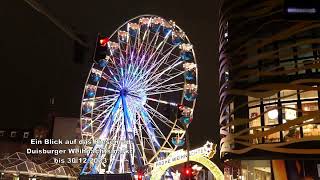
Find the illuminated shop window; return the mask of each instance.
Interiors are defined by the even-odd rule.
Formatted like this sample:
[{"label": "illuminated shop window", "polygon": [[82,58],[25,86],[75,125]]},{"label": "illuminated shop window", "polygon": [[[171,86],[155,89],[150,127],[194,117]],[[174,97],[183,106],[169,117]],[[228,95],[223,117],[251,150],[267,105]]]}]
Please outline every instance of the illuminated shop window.
[{"label": "illuminated shop window", "polygon": [[[249,128],[260,127],[261,127],[260,109],[259,107],[258,107],[254,108],[250,108],[249,111],[249,119],[251,119],[251,121],[249,123]],[[250,134],[255,135],[260,133],[261,132],[261,128],[256,128],[258,129],[252,129],[250,130]],[[262,138],[256,138],[252,140],[252,144],[255,144],[262,143]]]},{"label": "illuminated shop window", "polygon": [[[271,134],[265,137],[265,143],[271,143],[280,142],[280,132],[276,132],[276,133]],[[266,131],[270,129],[271,128],[265,128],[264,131]]]},{"label": "illuminated shop window", "polygon": [[279,114],[279,110],[278,110],[276,105],[268,105],[270,106],[265,106],[264,113],[265,111],[264,118],[265,122],[264,120],[266,126],[271,125],[275,125],[279,124],[278,117]]},{"label": "illuminated shop window", "polygon": [[[303,128],[303,135],[306,136],[320,136],[320,124],[318,123],[313,123],[311,122],[315,120],[313,119],[309,119],[303,122],[308,124],[306,125],[304,125]],[[303,115],[309,115],[310,113],[318,110],[318,102],[316,101],[305,101],[303,102],[302,103],[302,107]]]},{"label": "illuminated shop window", "polygon": [[[283,117],[282,121],[283,123],[287,123],[289,121],[296,119],[298,116],[298,111],[297,103],[295,102],[293,103],[287,103],[282,105],[283,107],[282,111],[283,113],[282,117]],[[291,127],[289,130],[283,131],[283,136],[285,141],[289,141],[291,140],[300,138],[300,128],[298,127]]]},{"label": "illuminated shop window", "polygon": [[256,98],[248,96],[248,106],[251,107],[256,106],[260,104],[260,99],[258,98]]},{"label": "illuminated shop window", "polygon": [[283,117],[282,115],[283,119],[283,123],[286,123],[288,121],[293,120],[297,118],[297,109],[298,111],[297,104],[295,103],[291,103],[289,104],[284,104],[283,107]]},{"label": "illuminated shop window", "polygon": [[241,180],[271,180],[271,165],[269,160],[241,160]]},{"label": "illuminated shop window", "polygon": [[297,98],[297,91],[295,90],[282,90],[284,91],[280,91],[281,102],[282,101],[291,101],[295,100],[296,102]]},{"label": "illuminated shop window", "polygon": [[318,91],[314,90],[310,91],[300,91],[300,99],[302,100],[309,99],[313,99],[318,98]]},{"label": "illuminated shop window", "polygon": [[263,98],[263,102],[264,104],[268,104],[277,103],[278,99],[277,93],[269,97],[265,98]]}]

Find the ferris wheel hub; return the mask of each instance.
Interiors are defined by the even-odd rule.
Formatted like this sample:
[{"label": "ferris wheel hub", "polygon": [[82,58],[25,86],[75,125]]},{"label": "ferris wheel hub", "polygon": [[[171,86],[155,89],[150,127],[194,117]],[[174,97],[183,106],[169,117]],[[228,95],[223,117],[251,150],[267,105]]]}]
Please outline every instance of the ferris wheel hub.
[{"label": "ferris wheel hub", "polygon": [[120,96],[127,96],[129,91],[125,88],[124,88],[120,90]]}]

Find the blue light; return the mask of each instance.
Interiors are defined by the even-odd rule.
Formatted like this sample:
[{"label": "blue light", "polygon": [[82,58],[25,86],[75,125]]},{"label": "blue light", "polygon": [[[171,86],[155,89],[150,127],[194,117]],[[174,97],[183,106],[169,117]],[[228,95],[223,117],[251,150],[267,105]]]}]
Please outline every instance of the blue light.
[{"label": "blue light", "polygon": [[102,60],[98,60],[100,61],[98,62],[100,67],[102,68],[106,67],[108,63],[107,62],[105,59],[100,59]]},{"label": "blue light", "polygon": [[87,90],[87,94],[86,92],[87,96],[87,97],[91,98],[95,96],[95,92],[92,90]]},{"label": "blue light", "polygon": [[182,60],[186,61],[192,59],[193,57],[193,56],[192,52],[188,52],[184,51],[185,52],[181,52],[180,56]]},{"label": "blue light", "polygon": [[315,14],[317,12],[316,8],[299,8],[289,7],[287,10],[288,13],[300,13],[311,14]]},{"label": "blue light", "polygon": [[191,123],[192,119],[190,117],[184,116],[180,118],[180,121],[185,125],[187,125]]},{"label": "blue light", "polygon": [[188,101],[194,101],[195,100],[197,95],[193,93],[190,92],[186,92],[184,96],[184,98]]},{"label": "blue light", "polygon": [[171,34],[172,33],[172,29],[170,28],[165,28],[164,26],[163,30],[164,36],[167,36]]},{"label": "blue light", "polygon": [[152,25],[151,29],[154,33],[155,32],[159,31],[160,27],[160,25],[159,24],[155,24],[153,25]]},{"label": "blue light", "polygon": [[140,26],[140,30],[144,30],[144,31],[148,29],[148,24],[143,24]]},{"label": "blue light", "polygon": [[136,36],[138,31],[139,30],[135,30],[131,29],[129,31],[130,36]]},{"label": "blue light", "polygon": [[172,42],[174,45],[178,45],[182,43],[182,38],[178,37],[177,37],[173,39]]},{"label": "blue light", "polygon": [[194,73],[194,71],[186,71],[184,74],[186,80],[193,80],[195,76]]},{"label": "blue light", "polygon": [[92,73],[91,76],[92,81],[96,82],[100,81],[101,77],[97,74],[96,73]]},{"label": "blue light", "polygon": [[83,105],[83,109],[84,113],[87,113],[91,111],[93,109],[89,106],[85,105],[84,107]]},{"label": "blue light", "polygon": [[185,144],[185,140],[183,139],[179,139],[175,137],[173,137],[171,141],[174,145],[179,146],[183,146]]}]

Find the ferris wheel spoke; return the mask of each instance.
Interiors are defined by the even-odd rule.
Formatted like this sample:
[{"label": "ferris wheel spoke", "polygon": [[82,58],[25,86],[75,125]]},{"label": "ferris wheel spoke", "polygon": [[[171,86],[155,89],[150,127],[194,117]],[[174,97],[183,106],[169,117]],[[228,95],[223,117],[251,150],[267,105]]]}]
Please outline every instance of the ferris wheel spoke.
[{"label": "ferris wheel spoke", "polygon": [[[119,161],[119,165],[120,166],[119,171],[123,173],[124,169],[123,168],[124,159],[123,161],[121,160],[123,157],[120,157],[120,160],[119,160],[118,160],[121,155],[123,149],[122,149],[123,144],[121,143],[125,141],[124,129],[122,121],[118,121],[118,123],[116,127],[116,133],[111,137],[111,141],[115,143],[110,143],[111,148],[110,157],[110,162],[108,167],[108,171],[110,171],[114,172],[117,160],[118,162]],[[119,142],[117,143],[116,144],[115,142]]]},{"label": "ferris wheel spoke", "polygon": [[[160,67],[161,67],[169,61],[169,62],[173,62],[170,64],[176,64],[174,63],[181,59],[179,58],[181,57],[176,57],[170,58],[172,55],[172,51],[178,46],[172,46],[167,53],[162,56],[162,58],[156,60],[150,68],[150,73],[146,74],[150,77],[151,77],[156,74]],[[169,59],[173,59],[174,61],[174,62],[171,60]]]},{"label": "ferris wheel spoke", "polygon": [[[151,54],[146,61],[146,63],[144,63],[144,66],[140,68],[140,70],[138,74],[141,74],[142,72],[146,72],[149,65],[150,67],[150,64],[156,64],[157,62],[157,58],[161,52],[163,49],[166,42],[168,38],[167,36],[162,42],[161,41],[157,47],[153,47],[154,51],[152,52],[151,53]],[[157,53],[158,55],[156,58],[155,58],[154,57]],[[142,57],[146,57],[146,53],[145,55]],[[158,35],[160,34],[158,33],[157,33]],[[155,60],[153,61],[152,61],[153,59]],[[152,68],[153,67],[149,68],[152,69]]]},{"label": "ferris wheel spoke", "polygon": [[150,32],[149,28],[145,30],[141,40],[138,45],[138,55],[137,53],[138,57],[143,49],[143,47],[145,43],[145,40],[147,42],[149,38],[149,34]]},{"label": "ferris wheel spoke", "polygon": [[160,72],[156,74],[155,70],[152,74],[151,76],[150,74],[148,81],[147,81],[143,84],[151,84],[163,75],[168,72],[172,71],[172,69],[180,65],[181,63],[182,65],[182,61],[178,61],[178,59],[176,62],[170,65],[166,68],[165,69],[160,71]]},{"label": "ferris wheel spoke", "polygon": [[[161,72],[156,75],[153,76],[148,79],[148,74],[151,70],[151,68],[147,74],[146,72],[146,75],[142,76],[140,76],[140,78],[134,81],[136,82],[132,84],[129,86],[133,89],[137,88],[139,89],[147,84],[151,84],[155,82],[158,79],[164,74],[168,71],[169,71],[173,68],[181,64],[183,62],[179,61],[181,62],[176,62],[176,63],[171,65],[165,69]],[[142,79],[147,79],[143,82],[142,83]],[[138,87],[135,87],[136,86]]]},{"label": "ferris wheel spoke", "polygon": [[[135,34],[135,36],[130,35],[130,32],[128,37],[130,38],[128,39],[129,49],[130,58],[129,60],[128,58],[128,63],[130,59],[130,64],[131,63],[134,63],[133,58],[136,52],[135,50],[137,49],[138,42],[140,34],[140,30],[139,28],[138,33]],[[134,39],[134,41],[131,40]]]},{"label": "ferris wheel spoke", "polygon": [[[128,104],[126,96],[121,96],[122,101],[122,105],[124,117],[124,124],[125,128],[126,138],[130,144],[128,145],[129,147],[132,142],[133,147],[134,145],[136,150],[137,148],[136,140],[135,138],[134,131],[134,127],[135,123],[133,123],[132,118],[132,112],[130,112],[130,108],[128,108]],[[134,154],[136,154],[139,166],[142,165],[141,158],[141,154],[139,151],[135,151],[133,154],[129,154],[131,155],[131,160],[129,157],[129,162],[131,165],[131,167],[134,167]],[[134,152],[134,149],[133,150]],[[132,169],[131,170],[132,172]]]},{"label": "ferris wheel spoke", "polygon": [[146,105],[147,109],[150,114],[152,114],[157,117],[158,121],[159,120],[166,125],[171,128],[174,128],[172,127],[183,129],[183,128],[173,122],[159,112],[155,109],[149,105],[147,103]]},{"label": "ferris wheel spoke", "polygon": [[[136,92],[143,91],[147,91],[148,93],[148,91],[156,89],[161,88],[161,86],[168,87],[172,87],[172,84],[166,85],[162,85],[169,81],[174,79],[182,75],[183,74],[185,73],[183,72],[179,72],[181,73],[177,73],[173,76],[169,76],[169,77],[165,79],[159,77],[163,76],[163,73],[154,78],[153,79],[150,83],[149,81],[148,84],[141,84],[141,86],[139,89],[141,90],[136,90]],[[142,87],[144,87],[144,88],[140,88]]]},{"label": "ferris wheel spoke", "polygon": [[175,59],[174,63],[173,63],[169,65],[168,66],[165,70],[159,69],[159,67],[153,71],[151,75],[149,76],[150,80],[153,80],[159,78],[163,75],[167,73],[169,73],[181,64],[184,62],[178,60],[181,60],[178,58],[176,59]]},{"label": "ferris wheel spoke", "polygon": [[[140,104],[135,101],[133,100],[135,99],[129,98],[132,99],[134,103],[132,105],[136,107],[139,107],[139,111],[138,115],[142,118],[143,121],[142,121],[146,130],[146,133],[150,135],[153,135],[149,138],[153,140],[151,141],[156,141],[158,146],[159,144],[155,138],[155,137],[164,138],[165,138],[158,126],[153,120],[149,113],[148,113],[147,109],[146,109]],[[159,136],[156,135],[153,127],[155,127],[155,130],[161,135]]]},{"label": "ferris wheel spoke", "polygon": [[152,98],[148,98],[146,99],[154,102],[156,102],[161,103],[167,105],[177,106],[179,104],[175,103],[166,101]]},{"label": "ferris wheel spoke", "polygon": [[148,95],[153,95],[166,93],[170,93],[179,91],[183,91],[184,89],[183,84],[184,86],[184,82],[175,83],[171,84],[161,85],[166,82],[162,82],[162,83],[157,84],[153,87],[148,88],[143,91],[147,92],[145,93],[148,97]]},{"label": "ferris wheel spoke", "polygon": [[[144,55],[150,54],[156,45],[157,41],[158,41],[159,33],[160,32],[156,32],[154,35],[152,32],[153,36],[151,40],[151,41],[146,44],[145,45],[144,51],[145,49]],[[149,34],[150,36],[150,33]]]},{"label": "ferris wheel spoke", "polygon": [[[160,67],[162,63],[167,59],[165,58],[169,58],[171,53],[177,46],[177,45],[175,46],[171,46],[173,47],[169,48],[170,51],[164,55],[163,56],[162,58],[158,60],[153,60],[155,61],[151,63],[150,64],[151,66],[148,70],[144,68],[141,68],[139,72],[140,73],[137,73],[138,69],[141,66],[137,66],[136,72],[134,73],[141,74],[142,72],[146,72],[143,74],[147,74],[151,72],[151,70],[157,67]],[[137,80],[135,77],[133,82],[138,82],[145,76],[141,75],[143,76],[139,75],[141,76],[136,76],[141,78]],[[144,62],[145,54],[142,59],[143,59]],[[140,65],[142,61],[143,60],[140,60]],[[145,65],[146,65],[150,63],[148,63],[145,63]],[[163,47],[162,45],[161,52],[163,48]],[[157,46],[160,47],[161,47],[161,45]],[[130,86],[132,86],[131,84],[130,82]],[[145,67],[147,66],[143,66]]]},{"label": "ferris wheel spoke", "polygon": [[160,43],[159,44],[156,48],[154,52],[152,52],[152,56],[151,54],[150,59],[154,59],[153,62],[153,63],[157,61],[160,55],[164,55],[166,51],[163,51],[164,48],[166,44],[167,45],[171,48],[167,48],[166,50],[170,50],[176,48],[176,46],[168,44],[167,42],[169,38],[169,34],[168,34],[162,39],[164,40]]},{"label": "ferris wheel spoke", "polygon": [[114,74],[110,69],[109,72],[111,75],[112,76],[110,76],[104,72],[103,72],[101,77],[105,80],[112,84],[114,87],[120,87],[119,79],[121,78],[118,78],[118,80],[116,75],[114,75]]},{"label": "ferris wheel spoke", "polygon": [[[137,139],[139,140],[139,144],[141,149],[144,149],[145,145],[143,138],[143,124],[142,126],[141,121],[143,121],[143,120],[140,115],[141,114],[137,113],[138,127],[136,130],[137,131],[136,135],[137,133]],[[142,156],[144,163],[147,163],[147,159],[146,154],[144,150],[142,150]]]},{"label": "ferris wheel spoke", "polygon": [[110,88],[105,87],[97,86],[97,88],[111,92],[119,93],[120,91],[116,89]]},{"label": "ferris wheel spoke", "polygon": [[90,98],[83,98],[83,102],[92,102],[97,103],[102,102],[106,102],[106,100],[109,100],[114,98],[119,95],[115,94],[108,94],[110,95],[102,96],[97,96]]},{"label": "ferris wheel spoke", "polygon": [[[152,143],[153,141],[158,148],[160,147],[160,145],[156,137],[157,137],[153,128],[153,126],[157,129],[159,130],[157,126],[154,122],[152,124],[152,119],[150,115],[147,111],[147,110],[142,107],[141,109],[141,113],[140,114],[142,118],[144,125],[145,128]],[[164,136],[162,133],[161,136],[162,134],[164,138]]]},{"label": "ferris wheel spoke", "polygon": [[[119,122],[121,118],[120,115],[119,111],[118,109],[115,113],[114,111],[114,121],[111,126],[110,131],[113,131],[115,127]],[[95,132],[94,130],[94,134],[98,133],[98,131],[104,127],[106,122],[107,118],[104,118],[102,119],[100,124],[96,130]],[[105,113],[100,113],[102,114],[106,114],[105,117],[109,117],[112,112],[111,110],[112,110],[113,105],[112,105],[106,110],[109,110]],[[100,117],[95,118],[98,119],[100,119]]]},{"label": "ferris wheel spoke", "polygon": [[146,108],[147,112],[149,112],[155,116],[157,117],[157,119],[167,126],[171,128],[173,128],[171,127],[175,124],[173,122],[159,112],[155,109],[149,105],[147,104],[146,103]]},{"label": "ferris wheel spoke", "polygon": [[[143,126],[148,136],[144,138],[146,139],[145,140],[151,148],[151,149],[155,154],[161,147],[161,146],[158,140],[158,139],[162,139],[165,140],[165,137],[157,125],[153,120],[147,110],[142,108],[141,112],[140,114],[143,120],[144,126]],[[157,135],[156,136],[156,131],[159,134]],[[148,137],[150,138],[147,138]]]},{"label": "ferris wheel spoke", "polygon": [[97,106],[96,105],[93,109],[92,107],[92,111],[94,114],[94,111],[98,111],[100,108],[104,108],[103,107],[108,105],[111,104],[111,105],[114,104],[117,98],[118,97],[114,96],[112,97],[107,97],[104,99],[100,99],[95,101],[95,100],[93,101],[95,104],[102,101],[102,103]]},{"label": "ferris wheel spoke", "polygon": [[[114,114],[118,111],[120,103],[120,98],[118,98],[118,99],[115,104],[115,105],[112,110],[109,116],[104,119],[106,119],[108,118],[102,132],[99,137],[99,140],[103,141],[108,138],[107,137],[109,133],[110,127],[113,123]],[[91,153],[93,152],[97,152],[97,150],[101,149],[104,147],[103,143],[99,143],[101,144],[95,144],[93,148],[93,150],[88,157],[88,158],[82,170],[82,175],[87,169],[88,165],[92,163],[91,160],[92,162],[93,155],[94,157],[96,153]],[[94,161],[93,160],[94,167],[102,160],[100,159],[99,161],[99,158],[96,162]],[[94,172],[97,170],[94,168],[91,170],[89,171]]]}]

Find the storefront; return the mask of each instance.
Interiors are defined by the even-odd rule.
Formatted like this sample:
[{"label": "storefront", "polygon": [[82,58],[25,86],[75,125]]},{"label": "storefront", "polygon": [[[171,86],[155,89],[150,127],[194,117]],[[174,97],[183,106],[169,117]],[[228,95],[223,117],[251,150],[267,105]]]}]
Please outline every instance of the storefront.
[{"label": "storefront", "polygon": [[234,161],[237,163],[226,163],[224,171],[225,176],[225,180],[279,180],[308,179],[320,179],[320,160],[242,160],[240,161]]}]

